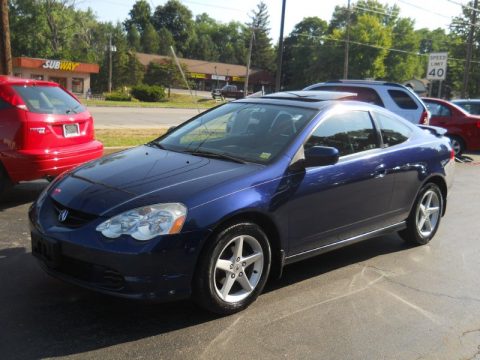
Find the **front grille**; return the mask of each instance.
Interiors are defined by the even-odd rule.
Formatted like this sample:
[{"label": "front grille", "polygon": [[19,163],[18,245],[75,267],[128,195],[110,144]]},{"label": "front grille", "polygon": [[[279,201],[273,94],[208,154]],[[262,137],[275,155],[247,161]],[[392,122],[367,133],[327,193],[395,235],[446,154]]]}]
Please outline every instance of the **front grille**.
[{"label": "front grille", "polygon": [[[97,215],[90,214],[69,208],[52,199],[52,203],[55,211],[55,215],[57,220],[58,225],[73,228],[77,228],[82,226],[97,218]],[[67,211],[68,213],[63,221],[59,220],[59,216],[62,211]]]}]

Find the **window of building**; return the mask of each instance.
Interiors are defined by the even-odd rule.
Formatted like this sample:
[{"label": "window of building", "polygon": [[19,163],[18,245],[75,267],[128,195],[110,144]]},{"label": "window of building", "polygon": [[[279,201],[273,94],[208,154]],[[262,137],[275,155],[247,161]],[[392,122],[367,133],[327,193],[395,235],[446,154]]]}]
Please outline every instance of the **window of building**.
[{"label": "window of building", "polygon": [[49,80],[57,83],[63,87],[63,88],[67,88],[67,78],[61,77],[50,77]]},{"label": "window of building", "polygon": [[397,105],[398,106],[403,109],[416,109],[419,107],[418,106],[412,98],[407,92],[400,90],[388,90],[389,94]]},{"label": "window of building", "polygon": [[40,80],[44,80],[44,75],[36,74],[31,74],[30,77],[31,79]]},{"label": "window of building", "polygon": [[412,131],[408,126],[402,123],[396,119],[379,113],[375,113],[375,117],[379,123],[384,145],[386,147],[393,146],[405,142],[409,138]]},{"label": "window of building", "polygon": [[378,148],[379,144],[372,121],[368,112],[364,111],[355,111],[346,113],[334,115],[321,123],[313,133],[304,146],[307,149],[313,146],[325,146],[338,148],[340,156],[342,156],[368,150]]},{"label": "window of building", "polygon": [[84,79],[82,78],[72,78],[72,92],[77,93],[83,94],[84,92]]}]

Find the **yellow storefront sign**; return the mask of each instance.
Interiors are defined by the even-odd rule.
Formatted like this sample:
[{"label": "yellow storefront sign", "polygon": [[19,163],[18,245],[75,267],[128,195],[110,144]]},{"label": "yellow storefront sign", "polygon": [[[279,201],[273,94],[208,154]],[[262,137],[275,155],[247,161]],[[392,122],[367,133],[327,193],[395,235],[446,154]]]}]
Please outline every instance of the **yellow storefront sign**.
[{"label": "yellow storefront sign", "polygon": [[206,74],[200,73],[190,72],[189,75],[190,78],[201,79],[206,79]]},{"label": "yellow storefront sign", "polygon": [[232,80],[230,81],[235,82],[245,82],[245,77],[233,76],[232,75]]},{"label": "yellow storefront sign", "polygon": [[42,67],[46,69],[60,70],[67,71],[73,71],[81,64],[79,63],[69,61],[51,60],[46,60]]}]

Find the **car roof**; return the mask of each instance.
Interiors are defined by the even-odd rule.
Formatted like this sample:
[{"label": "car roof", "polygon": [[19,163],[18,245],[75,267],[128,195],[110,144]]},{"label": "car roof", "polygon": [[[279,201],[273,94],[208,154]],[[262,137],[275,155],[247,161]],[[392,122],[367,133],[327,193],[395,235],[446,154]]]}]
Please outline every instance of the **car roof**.
[{"label": "car roof", "polygon": [[6,76],[0,75],[0,85],[35,85],[40,86],[38,85],[49,86],[59,86],[57,83],[49,81],[40,80],[32,79],[28,79],[11,76]]},{"label": "car roof", "polygon": [[233,103],[251,103],[268,104],[284,106],[300,107],[314,109],[319,111],[325,109],[326,107],[341,103],[343,105],[349,104],[354,105],[359,109],[374,109],[385,110],[385,109],[377,106],[356,100],[352,97],[356,96],[356,93],[346,92],[324,91],[291,91],[287,92],[282,92],[259,96],[249,96],[239,100],[233,101]]},{"label": "car roof", "polygon": [[324,82],[313,84],[308,86],[307,88],[314,86],[323,85],[336,85],[334,84],[343,85],[349,85],[370,86],[389,86],[401,88],[403,89],[406,88],[405,86],[397,83],[384,81],[374,80],[354,80],[356,79],[348,80],[343,79],[345,80],[332,80]]}]

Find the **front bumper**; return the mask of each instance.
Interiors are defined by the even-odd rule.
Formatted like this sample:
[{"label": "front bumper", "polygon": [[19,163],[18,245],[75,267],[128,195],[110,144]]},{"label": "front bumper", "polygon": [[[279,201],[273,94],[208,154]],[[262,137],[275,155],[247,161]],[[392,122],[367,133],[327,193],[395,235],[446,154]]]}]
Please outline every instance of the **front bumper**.
[{"label": "front bumper", "polygon": [[207,234],[203,232],[193,232],[167,236],[154,239],[147,246],[136,244],[132,238],[121,238],[107,241],[99,234],[94,234],[76,229],[70,232],[58,232],[53,236],[42,233],[31,223],[32,254],[38,259],[43,269],[50,275],[59,279],[102,293],[132,299],[155,300],[165,301],[190,297],[191,291],[191,283],[198,256],[200,244]]}]

